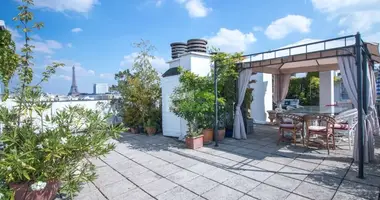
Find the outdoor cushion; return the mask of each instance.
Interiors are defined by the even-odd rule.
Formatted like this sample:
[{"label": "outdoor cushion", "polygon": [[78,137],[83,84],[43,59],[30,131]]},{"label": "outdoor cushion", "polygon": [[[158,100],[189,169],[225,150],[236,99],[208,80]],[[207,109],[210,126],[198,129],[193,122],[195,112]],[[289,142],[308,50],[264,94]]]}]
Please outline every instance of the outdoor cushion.
[{"label": "outdoor cushion", "polygon": [[296,128],[294,127],[298,128],[302,126],[302,123],[296,124],[290,124],[286,123],[284,124],[280,124],[280,128],[290,128],[288,129],[292,128]]},{"label": "outdoor cushion", "polygon": [[309,126],[308,130],[309,129],[311,131],[315,132],[319,132],[326,131],[326,127],[324,126]]},{"label": "outdoor cushion", "polygon": [[350,129],[349,124],[334,124],[334,129],[345,130],[349,130]]}]

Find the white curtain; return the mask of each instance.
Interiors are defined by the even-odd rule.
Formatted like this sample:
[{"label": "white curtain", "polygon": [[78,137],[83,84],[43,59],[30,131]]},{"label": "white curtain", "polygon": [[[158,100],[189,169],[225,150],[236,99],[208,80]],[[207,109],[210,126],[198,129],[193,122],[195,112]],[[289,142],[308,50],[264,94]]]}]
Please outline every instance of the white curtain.
[{"label": "white curtain", "polygon": [[285,99],[288,92],[290,82],[291,74],[278,74],[274,77],[275,79],[274,96],[273,100],[276,105],[279,106],[281,102]]},{"label": "white curtain", "polygon": [[249,81],[252,74],[252,70],[250,69],[246,69],[241,72],[240,71],[238,82],[238,101],[236,105],[235,115],[234,124],[233,137],[236,139],[245,139],[247,138],[242,113],[240,108],[244,100],[244,98]]},{"label": "white curtain", "polygon": [[[368,115],[363,117],[365,118],[364,129],[364,162],[368,163],[374,159],[374,139],[373,134],[379,130],[375,131],[376,127],[378,130],[378,123],[374,122],[374,120],[377,120],[377,116],[373,116],[376,114],[374,102],[373,93],[372,88],[374,90],[372,80],[371,73],[373,73],[371,68],[369,68],[369,75],[362,81],[367,81],[368,90],[369,94],[368,101]],[[343,57],[338,57],[338,63],[344,85],[351,100],[355,107],[358,108],[358,98],[357,94],[358,90],[357,75],[357,70],[356,61],[354,57],[350,56],[345,56]],[[356,129],[355,138],[354,149],[353,156],[355,161],[359,161],[359,156],[358,129]]]}]

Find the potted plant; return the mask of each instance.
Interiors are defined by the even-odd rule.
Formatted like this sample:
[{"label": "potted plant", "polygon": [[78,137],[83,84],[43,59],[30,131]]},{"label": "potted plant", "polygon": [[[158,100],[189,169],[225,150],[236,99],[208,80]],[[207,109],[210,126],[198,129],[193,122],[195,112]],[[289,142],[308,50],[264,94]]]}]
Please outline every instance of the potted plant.
[{"label": "potted plant", "polygon": [[156,124],[153,120],[149,119],[148,120],[145,124],[145,130],[149,137],[150,136],[151,136],[155,134],[157,130],[156,129]]},{"label": "potted plant", "polygon": [[[16,67],[9,65],[13,62],[0,62],[1,81],[7,86],[9,79],[14,73],[18,72],[18,80],[19,84],[16,90],[16,100],[10,100],[16,105],[9,108],[5,106],[0,106],[0,122],[3,126],[0,136],[0,142],[3,146],[0,150],[0,185],[1,199],[30,200],[51,200],[55,198],[58,190],[66,194],[72,199],[80,187],[80,183],[95,180],[95,167],[87,158],[106,155],[114,148],[114,144],[108,142],[112,138],[117,138],[123,130],[122,126],[108,123],[109,114],[104,114],[99,110],[93,110],[78,106],[70,106],[59,110],[54,114],[49,113],[53,102],[41,101],[43,94],[40,84],[48,81],[58,68],[64,65],[56,62],[51,66],[47,66],[36,86],[32,84],[33,78],[32,58],[33,46],[28,44],[30,32],[35,28],[42,28],[43,24],[36,24],[30,28],[29,24],[33,19],[33,13],[29,12],[29,7],[34,4],[32,0],[23,0],[22,5],[18,7],[20,13],[14,19],[20,21],[20,27],[25,37],[25,43],[21,51],[21,59],[16,62]],[[0,43],[9,39],[2,37]],[[0,34],[9,31],[0,29]],[[2,99],[7,101],[7,94]],[[0,55],[0,59],[5,58]]]},{"label": "potted plant", "polygon": [[197,131],[189,131],[187,135],[186,136],[185,143],[186,141],[186,147],[190,149],[198,149],[202,147],[203,147],[203,137],[204,137],[199,130]]}]

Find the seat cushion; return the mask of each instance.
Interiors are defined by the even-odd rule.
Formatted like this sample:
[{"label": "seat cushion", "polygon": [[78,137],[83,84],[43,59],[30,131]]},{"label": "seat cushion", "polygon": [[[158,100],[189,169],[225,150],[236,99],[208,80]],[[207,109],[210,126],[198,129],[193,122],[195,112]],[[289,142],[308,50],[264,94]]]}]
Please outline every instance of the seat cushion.
[{"label": "seat cushion", "polygon": [[302,127],[302,123],[295,124],[283,123],[285,124],[280,124],[280,128],[292,129],[297,128],[301,128]]},{"label": "seat cushion", "polygon": [[309,131],[318,132],[326,132],[326,127],[324,126],[309,126],[308,129]]},{"label": "seat cushion", "polygon": [[349,124],[343,124],[345,123],[339,124],[341,123],[337,124],[334,124],[334,129],[343,130],[349,130],[350,129]]}]

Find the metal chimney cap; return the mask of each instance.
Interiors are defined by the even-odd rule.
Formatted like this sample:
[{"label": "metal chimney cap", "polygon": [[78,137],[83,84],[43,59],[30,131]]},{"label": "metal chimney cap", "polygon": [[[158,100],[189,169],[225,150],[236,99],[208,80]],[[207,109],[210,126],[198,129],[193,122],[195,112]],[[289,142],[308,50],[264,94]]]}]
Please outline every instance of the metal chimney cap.
[{"label": "metal chimney cap", "polygon": [[173,47],[174,46],[185,46],[188,44],[181,42],[173,42],[175,43],[172,43],[169,45]]}]

